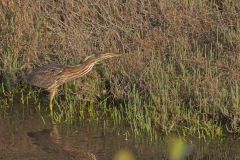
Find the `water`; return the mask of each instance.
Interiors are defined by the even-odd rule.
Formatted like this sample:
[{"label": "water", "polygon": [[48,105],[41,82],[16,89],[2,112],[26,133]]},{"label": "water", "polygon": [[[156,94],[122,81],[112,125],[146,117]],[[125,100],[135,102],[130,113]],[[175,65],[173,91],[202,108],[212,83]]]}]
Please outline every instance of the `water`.
[{"label": "water", "polygon": [[14,115],[2,117],[0,119],[0,159],[5,160],[45,160],[53,160],[57,159],[66,160],[70,159],[93,160],[129,160],[148,160],[171,159],[181,159],[178,157],[184,157],[188,159],[240,159],[240,139],[231,137],[220,140],[209,141],[207,140],[193,140],[183,141],[182,139],[166,137],[162,136],[162,140],[151,142],[146,138],[134,138],[126,135],[126,129],[117,128],[117,129],[110,125],[103,125],[103,123],[83,122],[75,126],[59,125],[52,124],[48,118],[44,118],[37,114],[34,114],[30,116],[15,114]]}]

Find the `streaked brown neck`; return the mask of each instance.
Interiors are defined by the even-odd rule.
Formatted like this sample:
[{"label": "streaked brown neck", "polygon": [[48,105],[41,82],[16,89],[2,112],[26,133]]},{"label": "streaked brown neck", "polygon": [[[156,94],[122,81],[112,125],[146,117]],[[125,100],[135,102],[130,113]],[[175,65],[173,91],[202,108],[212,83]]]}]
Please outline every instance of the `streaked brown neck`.
[{"label": "streaked brown neck", "polygon": [[89,61],[79,66],[71,67],[71,73],[69,73],[68,78],[67,82],[68,81],[70,81],[81,77],[85,75],[91,71],[93,67],[96,63],[96,61]]}]

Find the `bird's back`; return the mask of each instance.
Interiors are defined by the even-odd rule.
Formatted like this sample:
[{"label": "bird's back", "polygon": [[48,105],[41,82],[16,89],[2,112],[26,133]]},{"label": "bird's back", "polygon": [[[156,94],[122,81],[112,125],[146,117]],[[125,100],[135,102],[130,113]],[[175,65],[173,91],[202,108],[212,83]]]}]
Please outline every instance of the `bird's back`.
[{"label": "bird's back", "polygon": [[57,64],[47,64],[33,70],[30,74],[25,77],[26,82],[31,84],[35,86],[43,88],[48,89],[54,84],[55,84],[58,79],[59,79],[59,75],[64,71],[65,66]]}]

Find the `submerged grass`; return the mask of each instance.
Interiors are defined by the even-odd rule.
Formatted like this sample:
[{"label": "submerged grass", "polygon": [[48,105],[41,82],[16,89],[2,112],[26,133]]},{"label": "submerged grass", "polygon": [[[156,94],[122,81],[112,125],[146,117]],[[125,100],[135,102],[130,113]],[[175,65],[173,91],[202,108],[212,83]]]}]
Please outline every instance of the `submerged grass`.
[{"label": "submerged grass", "polygon": [[112,1],[82,2],[70,0],[66,1],[48,1],[42,0],[38,2],[27,0],[23,2],[11,0],[1,0],[0,5],[0,73],[0,108],[2,112],[13,109],[19,103],[26,107],[33,107],[40,111],[48,111],[48,98],[42,91],[37,88],[26,85],[21,78],[33,68],[46,63],[58,63],[70,65],[75,65],[80,63],[84,57],[98,51],[106,51],[119,52],[123,54],[121,60],[113,60],[99,66],[89,75],[72,83],[64,85],[55,100],[54,118],[57,122],[71,124],[83,119],[96,120],[103,120],[112,122],[117,126],[127,124],[136,136],[146,133],[153,139],[160,132],[166,134],[177,133],[183,135],[194,135],[200,137],[216,137],[226,133],[240,134],[240,128],[240,13],[240,4],[238,0],[228,1],[199,1],[195,0],[171,1],[166,0],[160,1]]}]

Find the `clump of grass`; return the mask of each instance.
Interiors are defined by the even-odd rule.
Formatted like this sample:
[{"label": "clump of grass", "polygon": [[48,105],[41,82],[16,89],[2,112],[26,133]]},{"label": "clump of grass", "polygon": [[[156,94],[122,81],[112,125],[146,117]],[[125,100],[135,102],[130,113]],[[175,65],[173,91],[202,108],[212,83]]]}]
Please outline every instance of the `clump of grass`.
[{"label": "clump of grass", "polygon": [[[186,135],[196,135],[200,137],[208,136],[212,137],[219,136],[226,132],[239,134],[240,114],[240,70],[239,63],[240,59],[239,14],[239,1],[170,1],[164,0],[160,2],[152,1],[117,1],[109,3],[108,1],[88,2],[69,1],[65,2],[44,0],[38,3],[32,0],[19,2],[11,1],[0,1],[0,45],[0,77],[1,81],[0,94],[4,98],[0,100],[1,108],[9,108],[18,94],[22,95],[21,101],[24,105],[33,103],[42,109],[48,104],[39,100],[39,92],[19,85],[22,76],[27,73],[34,67],[47,63],[58,63],[72,65],[79,64],[85,56],[100,51],[120,52],[124,54],[119,61],[113,60],[100,67],[89,76],[64,87],[56,101],[56,110],[55,119],[60,122],[73,123],[74,119],[80,120],[84,118],[100,119],[109,118],[113,120],[114,124],[119,125],[124,122],[128,124],[137,136],[143,131],[154,137],[156,132],[160,131],[166,134],[173,132]],[[101,97],[100,106],[96,100],[96,97]],[[88,100],[88,106],[84,101]]]}]

